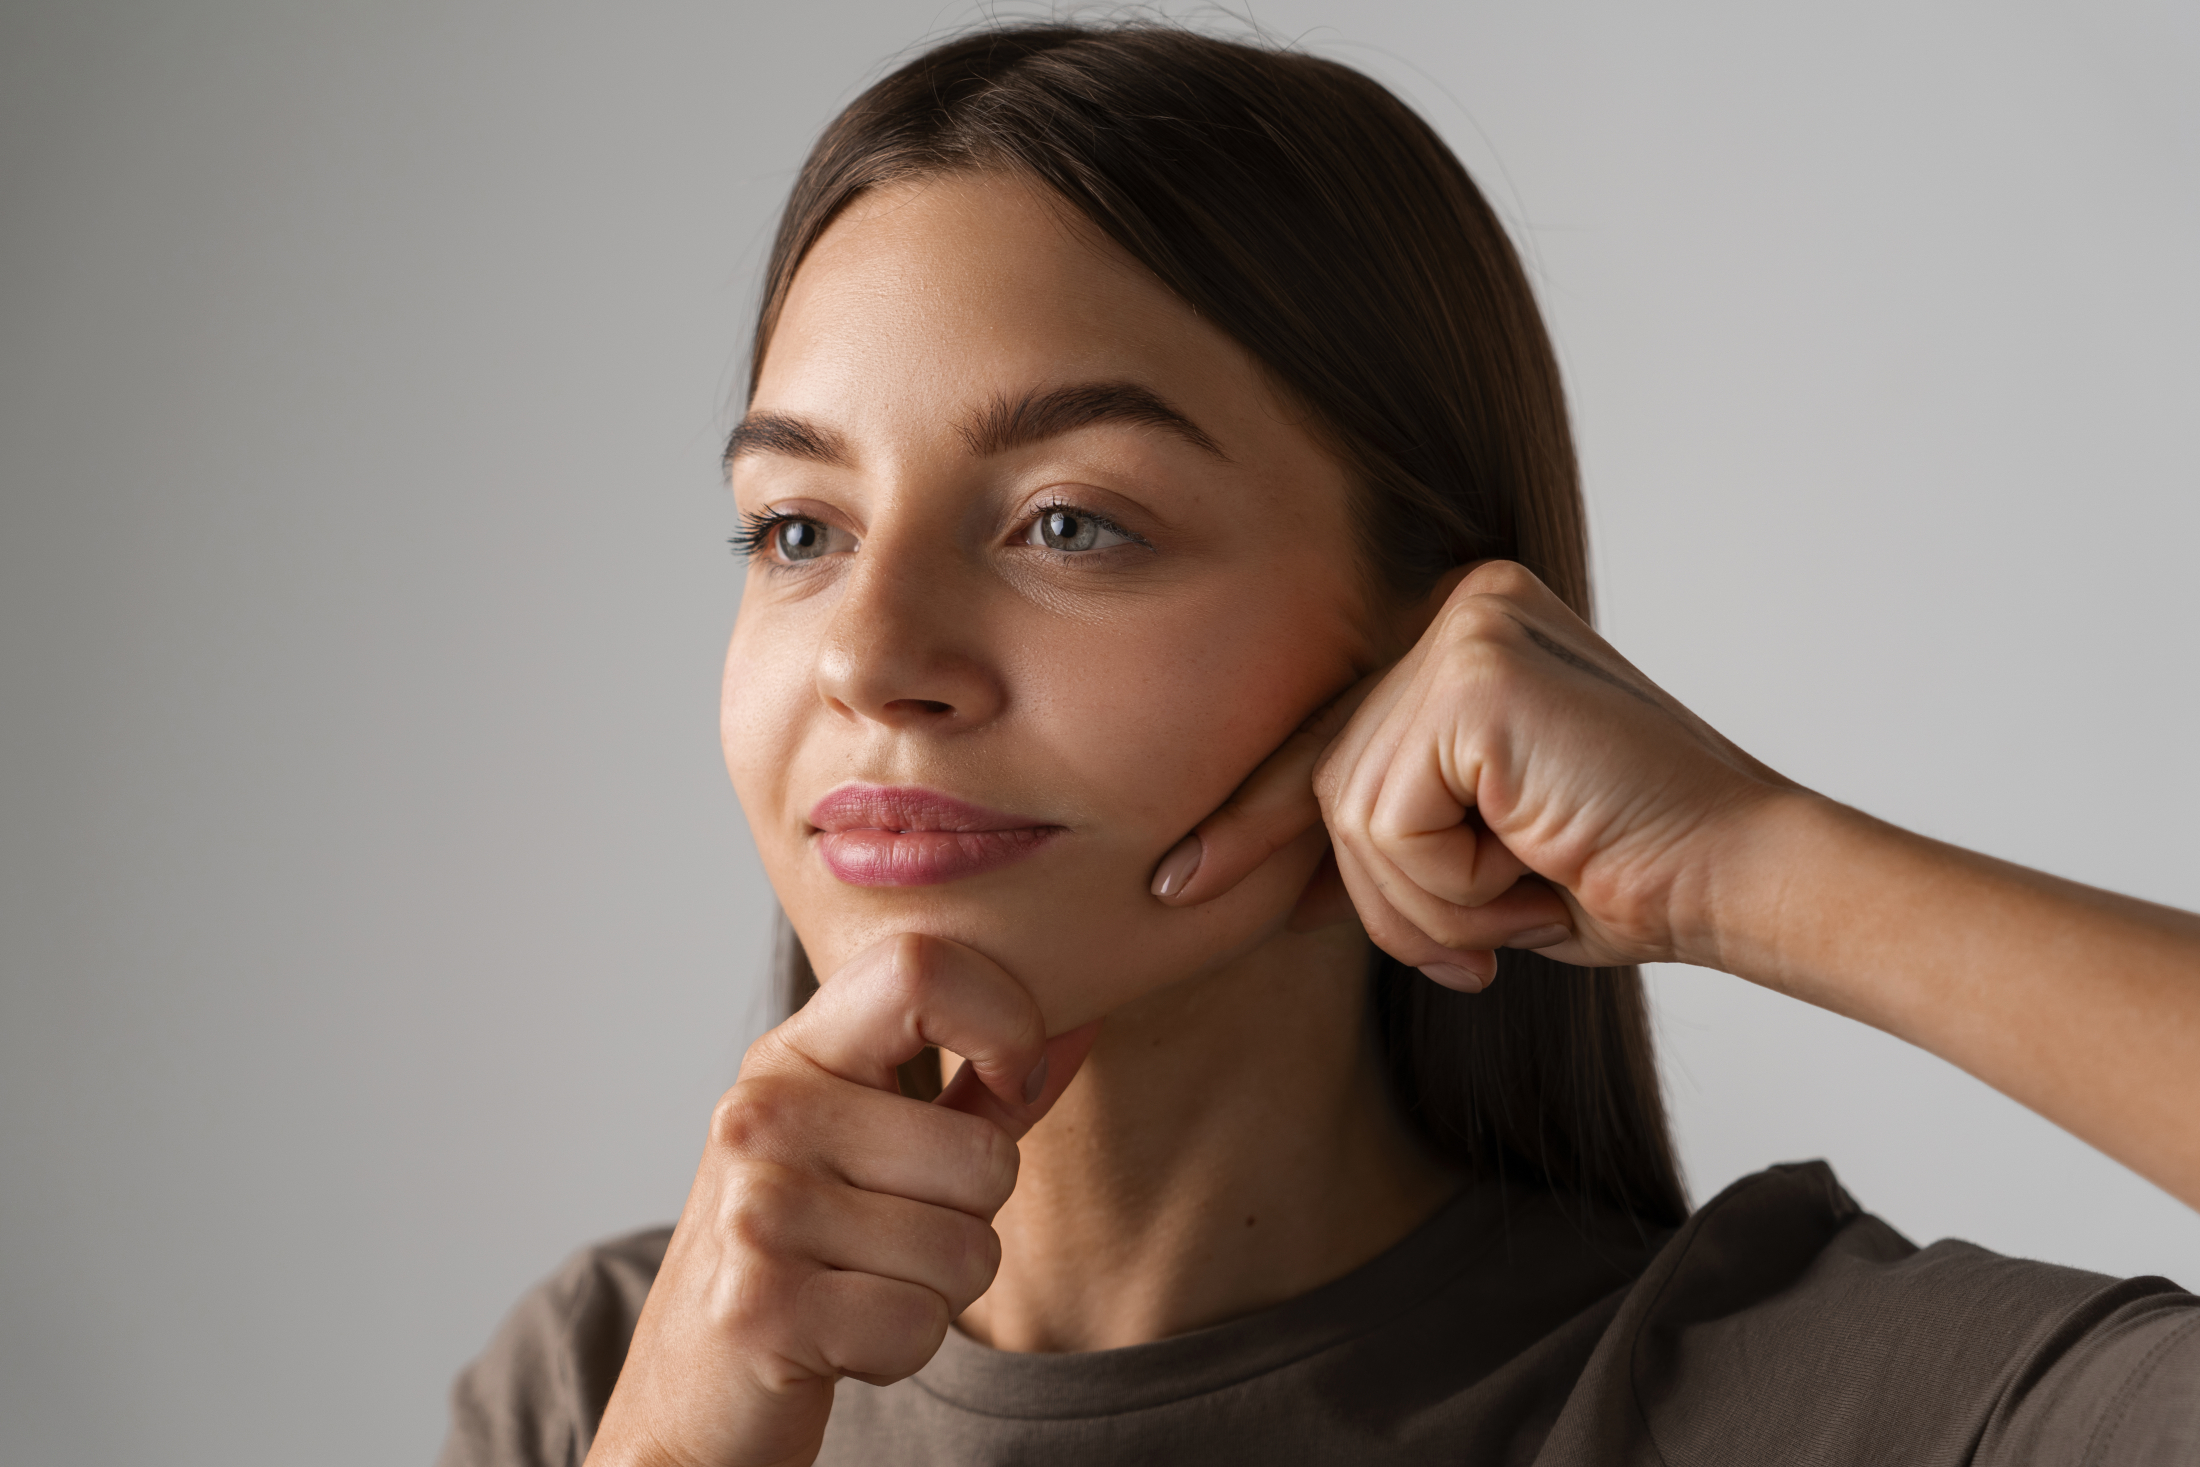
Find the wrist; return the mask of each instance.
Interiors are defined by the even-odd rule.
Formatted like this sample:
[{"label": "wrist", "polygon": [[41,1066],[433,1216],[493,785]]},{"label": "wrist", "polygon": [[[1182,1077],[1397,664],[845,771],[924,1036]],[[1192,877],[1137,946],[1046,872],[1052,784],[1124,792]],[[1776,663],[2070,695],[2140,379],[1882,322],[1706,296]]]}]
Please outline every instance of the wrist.
[{"label": "wrist", "polygon": [[1674,960],[1721,970],[1788,994],[1820,1003],[1814,954],[1830,884],[1854,855],[1849,851],[1869,818],[1814,792],[1799,788],[1770,789],[1740,807],[1723,823],[1711,853],[1697,862],[1688,885],[1691,899],[1680,903],[1674,927]]}]

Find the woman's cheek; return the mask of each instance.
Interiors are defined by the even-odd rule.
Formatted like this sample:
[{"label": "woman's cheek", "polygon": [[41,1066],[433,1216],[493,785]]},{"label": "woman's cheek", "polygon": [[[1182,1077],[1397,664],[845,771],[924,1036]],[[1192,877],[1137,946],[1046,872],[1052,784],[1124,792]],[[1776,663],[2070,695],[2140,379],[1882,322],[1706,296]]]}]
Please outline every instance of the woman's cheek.
[{"label": "woman's cheek", "polygon": [[1299,897],[1327,850],[1327,833],[1317,829],[1281,851],[1230,893],[1195,908],[1168,908],[1147,895],[1107,921],[1090,924],[1075,932],[1021,932],[1003,938],[1002,951],[993,955],[1026,983],[1047,1017],[1049,1033],[1062,1032],[1157,992],[1200,977],[1250,954],[1284,930]]},{"label": "woman's cheek", "polygon": [[744,623],[737,622],[727,655],[720,710],[722,752],[728,773],[769,876],[777,886],[792,854],[785,847],[796,832],[788,816],[789,787],[814,694],[808,663],[773,654],[773,639],[744,637]]},{"label": "woman's cheek", "polygon": [[[1224,801],[1333,689],[1339,673],[1324,659],[1306,655],[1319,640],[1287,635],[1287,617],[1204,638],[1191,655],[1158,647],[1073,687],[1057,687],[1045,756],[1053,767],[1075,772],[1079,798],[1113,826],[1106,850],[1070,869],[1030,874],[1031,890],[992,908],[1003,919],[963,939],[1003,964],[1032,990],[1055,1033],[1236,960],[1282,931],[1329,845],[1318,824],[1228,894],[1194,908],[1168,907],[1151,896],[1150,881],[1160,859]],[[1117,642],[1116,657],[1139,646],[1128,636]]]}]

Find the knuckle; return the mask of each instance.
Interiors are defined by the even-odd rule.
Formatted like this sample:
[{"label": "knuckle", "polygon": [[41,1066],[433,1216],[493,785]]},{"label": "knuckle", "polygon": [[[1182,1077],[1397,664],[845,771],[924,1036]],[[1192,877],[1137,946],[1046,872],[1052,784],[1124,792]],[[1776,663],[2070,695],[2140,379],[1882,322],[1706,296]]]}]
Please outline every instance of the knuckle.
[{"label": "knuckle", "polygon": [[798,1231],[799,1218],[807,1205],[806,1188],[801,1179],[787,1169],[769,1164],[749,1164],[734,1169],[727,1177],[721,1193],[717,1219],[719,1231],[744,1253],[767,1255],[783,1252],[788,1239]]},{"label": "knuckle", "polygon": [[1439,946],[1456,951],[1475,951],[1493,946],[1486,928],[1490,925],[1481,913],[1432,898],[1430,904],[1434,910],[1422,914],[1418,924],[1425,935]]},{"label": "knuckle", "polygon": [[717,1148],[743,1153],[753,1135],[753,1110],[745,1090],[749,1082],[744,1081],[722,1095],[713,1108],[709,1129],[711,1144]]},{"label": "knuckle", "polygon": [[903,933],[896,936],[889,970],[895,991],[908,999],[920,1000],[937,990],[943,974],[939,945],[920,933]]},{"label": "knuckle", "polygon": [[1509,599],[1496,594],[1478,594],[1460,598],[1448,604],[1443,615],[1445,644],[1454,656],[1463,650],[1477,645],[1511,640],[1518,632],[1517,614]]},{"label": "knuckle", "polygon": [[750,1257],[723,1271],[709,1291],[709,1311],[729,1338],[769,1353],[779,1353],[789,1345],[793,1331],[791,1296],[799,1293],[802,1281],[801,1272],[778,1259]]},{"label": "knuckle", "polygon": [[1506,559],[1495,559],[1479,565],[1461,584],[1473,594],[1488,594],[1516,597],[1531,593],[1542,584],[1526,567],[1517,561]]},{"label": "knuckle", "polygon": [[713,1108],[709,1135],[714,1146],[741,1156],[768,1155],[782,1148],[802,1108],[794,1091],[799,1087],[786,1077],[764,1073],[741,1081],[722,1096]]},{"label": "knuckle", "polygon": [[1448,913],[1425,918],[1417,924],[1425,937],[1439,946],[1455,950],[1466,950],[1476,946],[1471,940],[1470,923],[1459,920]]},{"label": "knuckle", "polygon": [[969,1139],[964,1143],[967,1148],[964,1170],[970,1179],[972,1192],[988,1211],[999,1208],[1013,1191],[1020,1167],[1020,1150],[997,1126],[976,1117],[967,1117],[969,1124],[960,1128]]}]

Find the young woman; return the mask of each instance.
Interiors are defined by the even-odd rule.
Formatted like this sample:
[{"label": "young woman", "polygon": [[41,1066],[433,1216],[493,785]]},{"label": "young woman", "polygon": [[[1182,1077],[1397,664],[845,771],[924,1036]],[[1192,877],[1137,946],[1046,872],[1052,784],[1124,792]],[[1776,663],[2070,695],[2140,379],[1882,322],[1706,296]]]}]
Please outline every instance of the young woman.
[{"label": "young woman", "polygon": [[868,91],[825,134],[795,187],[770,265],[746,414],[727,448],[751,569],[725,672],[726,759],[789,923],[781,954],[796,1011],[754,1046],[720,1106],[679,1225],[590,1249],[525,1301],[459,1385],[447,1463],[1272,1462],[2163,1462],[2200,1441],[2200,1303],[2160,1279],[2122,1282],[1944,1243],[1920,1250],[1852,1203],[1822,1165],[1775,1168],[1688,1213],[1664,1126],[1636,962],[1704,963],[1881,1027],[1944,1056],[2200,1204],[2200,921],[1914,838],[1799,788],[1732,746],[1644,678],[1590,628],[1583,519],[1559,378],[1525,278],[1493,215],[1433,132],[1378,85],[1339,65],[1160,28],[998,28],[941,46]]}]

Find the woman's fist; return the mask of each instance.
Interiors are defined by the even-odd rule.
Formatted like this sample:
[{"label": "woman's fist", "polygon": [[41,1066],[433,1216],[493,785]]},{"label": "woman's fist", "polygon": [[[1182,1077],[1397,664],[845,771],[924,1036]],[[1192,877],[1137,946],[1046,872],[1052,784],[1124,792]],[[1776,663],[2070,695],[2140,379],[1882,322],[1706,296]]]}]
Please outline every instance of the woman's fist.
[{"label": "woman's fist", "polygon": [[1743,847],[1749,811],[1795,786],[1741,752],[1643,677],[1521,565],[1493,560],[1462,574],[1408,654],[1347,692],[1283,747],[1198,831],[1199,867],[1163,899],[1192,904],[1221,894],[1315,817],[1327,823],[1342,884],[1375,943],[1451,987],[1480,988],[1495,974],[1495,948],[1528,946],[1575,965],[1603,965],[1688,957],[1715,945],[1716,872]]},{"label": "woman's fist", "polygon": [[[915,1372],[935,1353],[953,1319],[990,1285],[1000,1254],[990,1221],[1015,1185],[1018,1140],[1068,1085],[1095,1035],[1092,1027],[1048,1041],[1030,995],[989,959],[956,943],[904,934],[879,944],[842,967],[803,1010],[750,1048],[737,1082],[715,1108],[703,1158],[589,1457],[589,1463],[731,1467],[811,1461],[821,1440],[838,1376],[883,1384]],[[932,1044],[964,1057],[966,1065],[936,1103],[900,1096],[894,1069]]]}]

